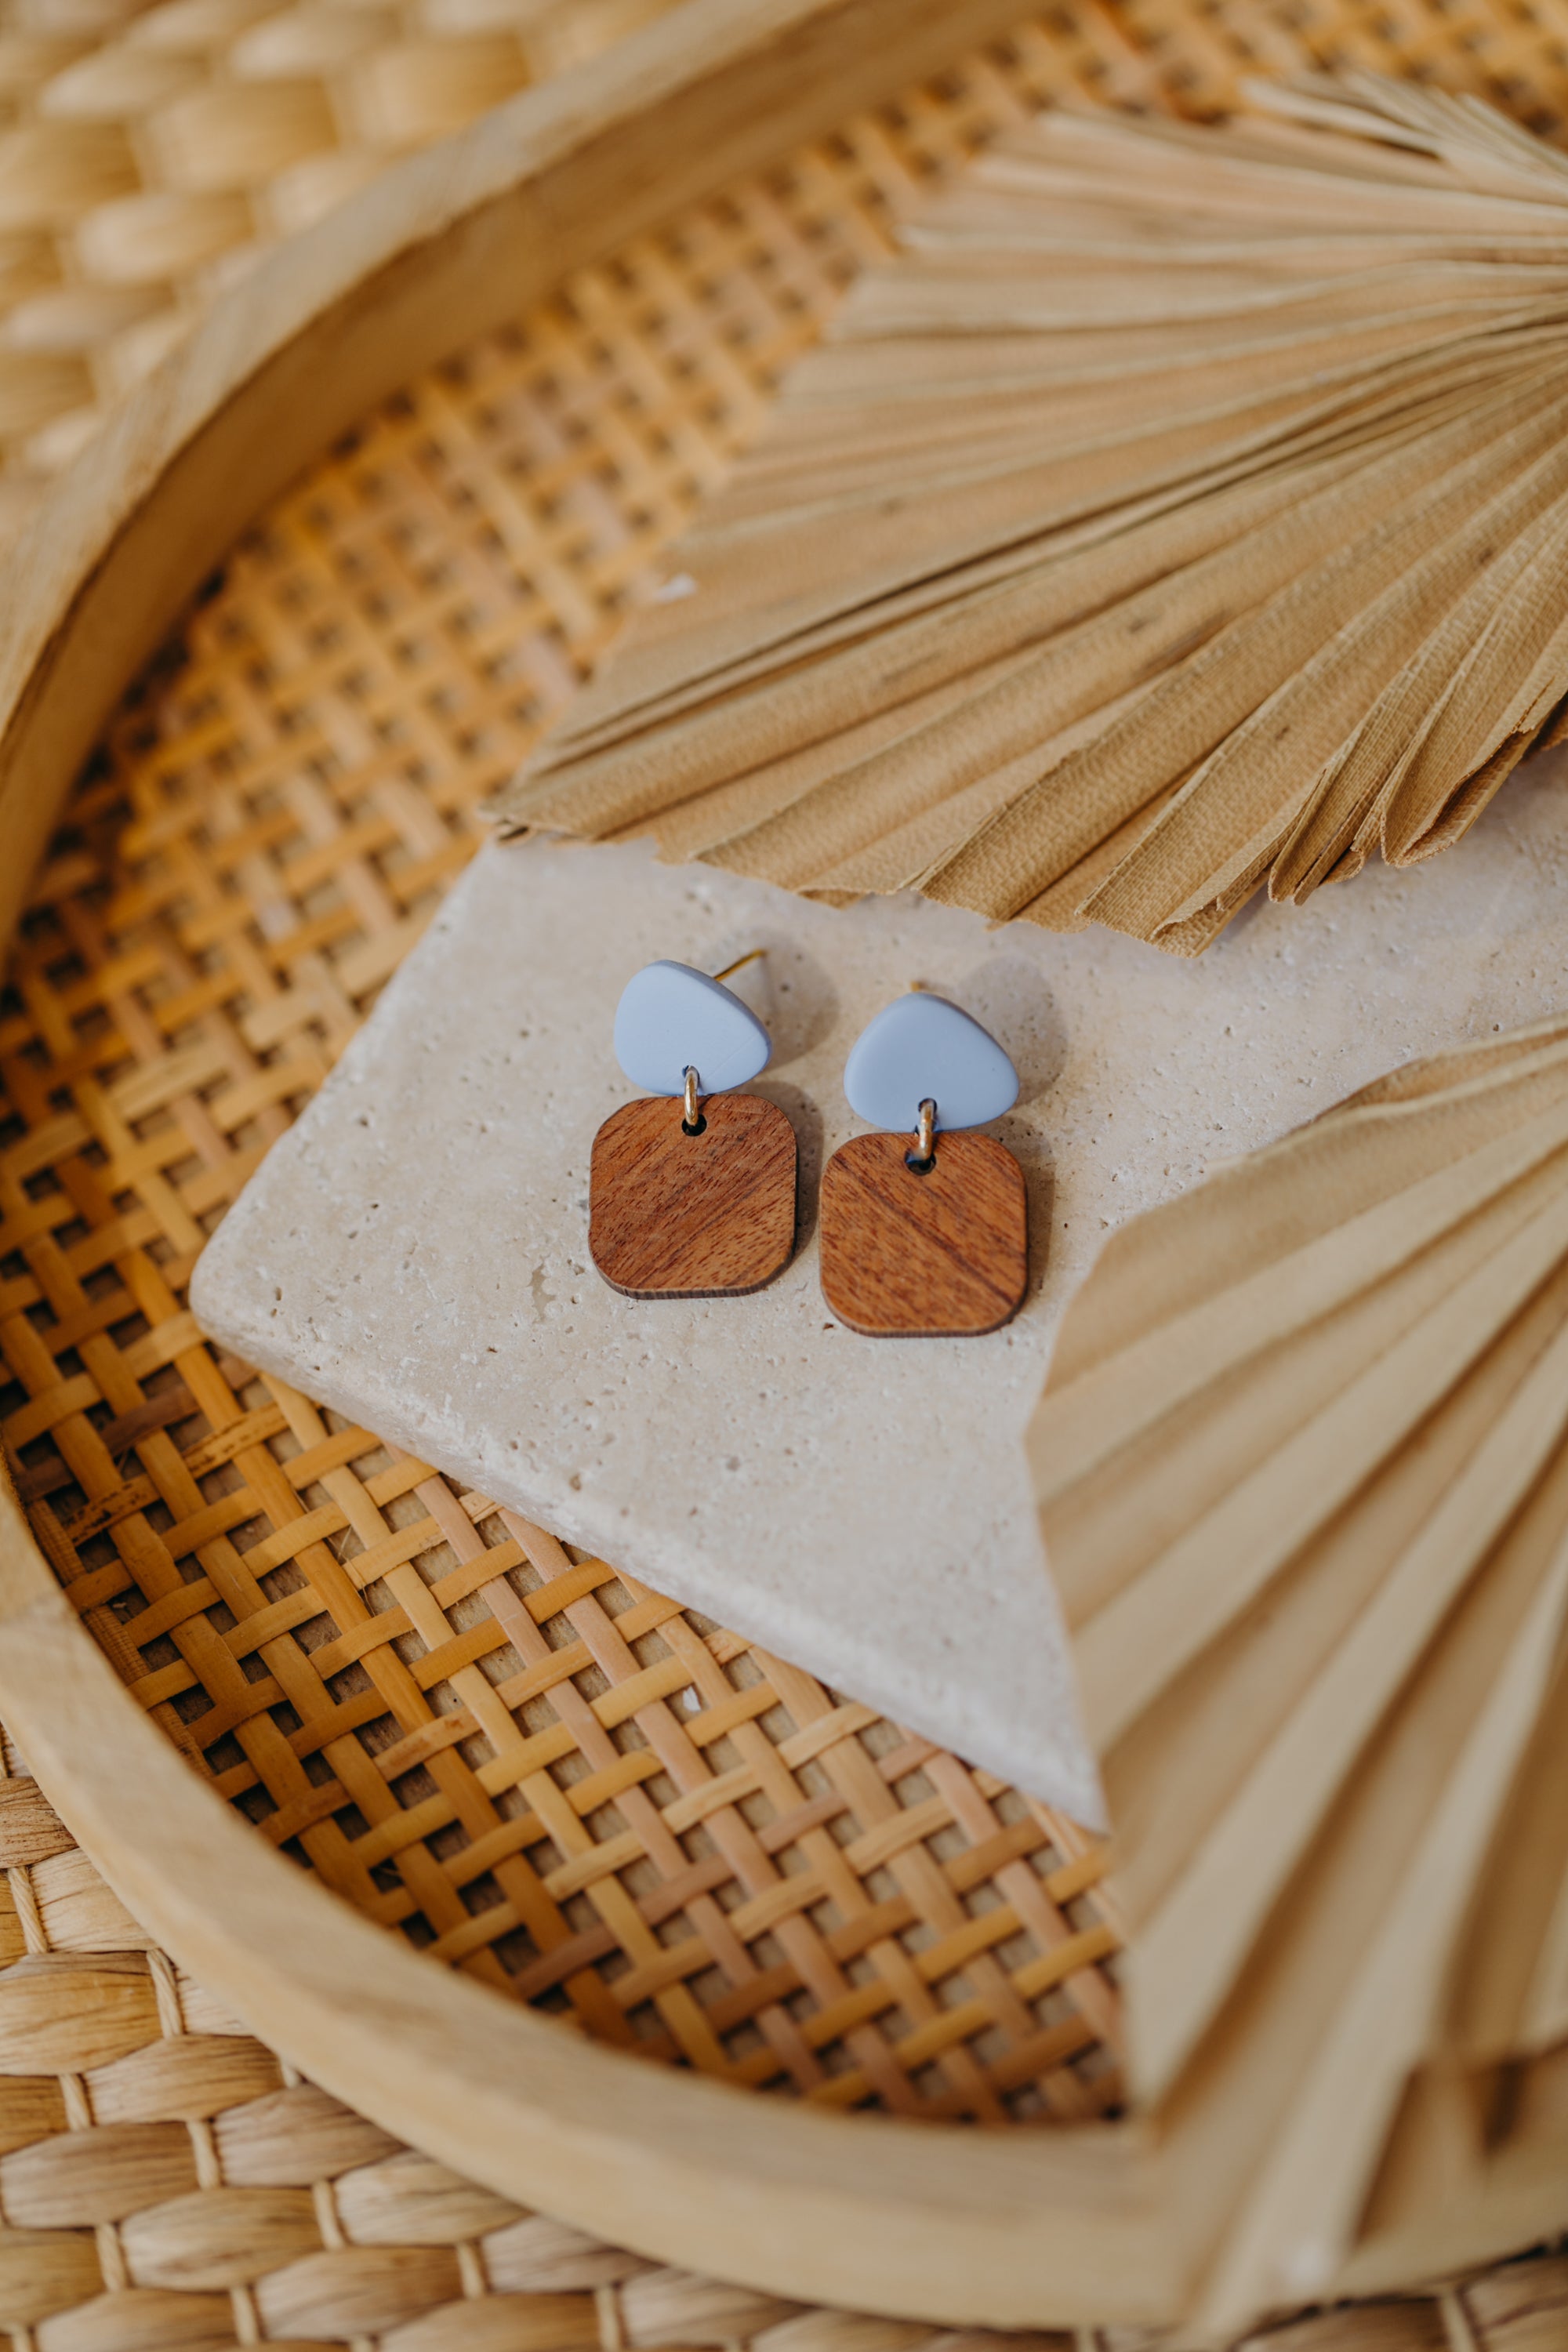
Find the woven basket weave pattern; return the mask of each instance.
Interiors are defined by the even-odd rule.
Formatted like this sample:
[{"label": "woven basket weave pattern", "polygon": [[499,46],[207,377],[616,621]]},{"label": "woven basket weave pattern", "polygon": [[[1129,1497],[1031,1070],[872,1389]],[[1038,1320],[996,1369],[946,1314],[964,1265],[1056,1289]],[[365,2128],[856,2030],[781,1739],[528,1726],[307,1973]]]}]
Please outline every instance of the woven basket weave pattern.
[{"label": "woven basket weave pattern", "polygon": [[[270,517],[121,723],[36,899],[13,1019],[0,1033],[23,1122],[50,1134],[0,1242],[19,1247],[8,1359],[21,1388],[5,1432],[47,1550],[127,1683],[224,1791],[360,1908],[491,1983],[570,2012],[598,2036],[821,2101],[987,2120],[1098,2114],[1116,2095],[1112,1927],[1095,1892],[1103,1855],[1047,1811],[590,1561],[572,1567],[499,1511],[202,1348],[178,1298],[205,1231],[329,1066],[474,844],[473,803],[499,782],[596,651],[658,551],[760,415],[769,387],[916,191],[1001,120],[1122,63],[1030,34],[1003,60],[983,62],[572,284],[550,310],[416,386]],[[505,1571],[515,1592],[505,1625],[478,1588]]]},{"label": "woven basket weave pattern", "polygon": [[[280,9],[267,0],[19,0],[0,23],[0,481],[16,495],[69,459],[111,403],[168,352],[208,298],[279,237],[313,222],[396,158],[463,124],[511,93],[587,57],[672,4],[670,0],[327,0]],[[1267,70],[1313,59],[1386,66],[1479,89],[1544,129],[1554,125],[1564,61],[1527,10],[1410,0],[1379,10],[1310,0],[1299,7],[1233,5],[1206,12],[1145,5],[1053,33],[1097,84],[1123,48],[1152,66],[1165,98],[1202,108],[1230,94],[1238,65]]]},{"label": "woven basket weave pattern", "polygon": [[33,0],[0,25],[0,473],[23,479],[53,472],[80,446],[105,407],[164,356],[207,299],[279,237],[308,225],[402,155],[460,127],[517,90],[592,54],[671,4],[662,0],[326,0],[282,10],[268,0],[175,0],[149,10],[126,0]]},{"label": "woven basket weave pattern", "polygon": [[[397,2143],[282,2065],[149,1943],[86,1863],[27,1779],[0,1778],[0,2326],[16,2352],[223,2352],[263,2341],[310,2352],[349,2344],[359,2352],[663,2352],[663,2347],[745,2347],[752,2352],[1152,2352],[1152,2340],[1131,2330],[1021,2336],[942,2331],[786,2304],[649,2263],[510,2204]],[[1523,2263],[1437,2295],[1330,2314],[1269,2336],[1269,2352],[1557,2352],[1568,2329],[1568,2259]]]}]

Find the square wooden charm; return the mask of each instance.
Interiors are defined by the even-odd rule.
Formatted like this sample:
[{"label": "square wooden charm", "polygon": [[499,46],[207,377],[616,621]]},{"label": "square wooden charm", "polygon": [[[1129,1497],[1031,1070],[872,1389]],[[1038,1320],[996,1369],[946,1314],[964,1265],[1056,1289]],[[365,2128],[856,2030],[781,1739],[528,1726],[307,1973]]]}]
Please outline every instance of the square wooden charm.
[{"label": "square wooden charm", "polygon": [[782,1108],[756,1095],[726,1092],[702,1100],[700,1132],[686,1133],[682,1098],[646,1097],[626,1105],[603,1124],[595,1138],[591,1161],[589,1246],[597,1271],[618,1291],[634,1297],[688,1297],[754,1292],[782,1270],[792,1254],[795,1224],[796,1144],[793,1127]]},{"label": "square wooden charm", "polygon": [[1027,1276],[1026,1196],[1022,1170],[1006,1148],[992,1138],[967,1133],[938,1134],[931,1168],[922,1175],[908,1164],[911,1143],[908,1135],[877,1132],[854,1139],[834,1154],[823,1173],[820,1219],[821,1283],[826,1301],[840,1321],[865,1336],[974,1336],[995,1329],[1009,1320],[1023,1300]]}]

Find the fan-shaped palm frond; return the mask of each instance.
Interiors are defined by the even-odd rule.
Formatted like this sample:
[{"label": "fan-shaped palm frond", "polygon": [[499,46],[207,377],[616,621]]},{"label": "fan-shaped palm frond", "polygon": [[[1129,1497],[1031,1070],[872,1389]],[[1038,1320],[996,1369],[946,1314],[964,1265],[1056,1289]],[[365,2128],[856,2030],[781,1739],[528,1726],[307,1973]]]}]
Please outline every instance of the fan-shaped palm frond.
[{"label": "fan-shaped palm frond", "polygon": [[1074,1636],[1089,1732],[1101,1754],[1129,1921],[1131,2058],[1139,2104],[1165,2123],[1205,2252],[1208,2311],[1218,2326],[1307,2297],[1392,2239],[1432,2270],[1463,2264],[1466,2213],[1501,2193],[1516,2200],[1521,2234],[1560,2227],[1568,2184],[1559,2104],[1568,2074],[1568,1020],[1409,1067],[1115,1234],[1069,1311],[1029,1442],[1047,1545]]},{"label": "fan-shaped palm frond", "polygon": [[1067,108],[1002,141],[904,232],[900,255],[857,282],[828,340],[792,373],[766,434],[674,551],[671,580],[498,807],[506,823],[597,837],[650,833],[666,856],[696,857],[832,900],[912,887],[947,903],[1064,929],[1097,920],[1184,953],[1198,952],[1258,887],[1296,901],[1379,852],[1403,866],[1458,841],[1526,751],[1551,734],[1568,680],[1568,162],[1478,103],[1366,78],[1259,89],[1263,115],[1215,129]]}]

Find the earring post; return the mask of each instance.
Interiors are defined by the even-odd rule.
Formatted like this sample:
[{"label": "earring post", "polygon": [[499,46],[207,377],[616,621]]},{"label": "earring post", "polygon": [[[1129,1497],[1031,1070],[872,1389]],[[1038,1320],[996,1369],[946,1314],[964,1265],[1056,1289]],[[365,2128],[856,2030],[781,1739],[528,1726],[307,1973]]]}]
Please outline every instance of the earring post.
[{"label": "earring post", "polygon": [[768,950],[764,948],[758,948],[747,952],[719,972],[713,975],[715,981],[721,983],[750,963],[766,957]]}]

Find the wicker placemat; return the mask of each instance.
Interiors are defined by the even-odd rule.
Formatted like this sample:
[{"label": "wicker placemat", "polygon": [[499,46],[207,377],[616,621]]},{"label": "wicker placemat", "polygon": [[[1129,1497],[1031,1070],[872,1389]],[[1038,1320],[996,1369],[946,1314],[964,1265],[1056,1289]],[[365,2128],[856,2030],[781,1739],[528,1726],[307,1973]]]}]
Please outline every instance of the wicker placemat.
[{"label": "wicker placemat", "polygon": [[[1098,2112],[1115,2097],[1111,1924],[1094,1888],[1103,1861],[1066,1822],[591,1560],[552,1589],[490,1507],[204,1347],[180,1297],[203,1235],[337,1054],[475,843],[472,813],[571,688],[657,551],[759,415],[772,383],[910,196],[997,124],[1057,94],[1218,104],[1242,69],[1349,61],[1441,74],[1553,128],[1568,73],[1548,27],[1500,8],[1350,5],[1095,7],[1086,0],[573,283],[548,309],[419,382],[269,515],[121,716],[43,874],[0,1020],[0,1339],[10,1375],[0,1420],[40,1540],[110,1656],[174,1739],[268,1832],[389,1927],[616,2041],[813,2098],[994,2121]],[[537,1643],[523,1654],[468,1599],[509,1542]],[[130,2342],[57,2321],[47,2347]]]},{"label": "wicker placemat", "polygon": [[521,89],[585,58],[672,5],[670,0],[321,0],[286,9],[265,0],[22,0],[0,12],[0,516],[28,483],[48,478],[81,446],[109,405],[162,359],[211,296],[280,237],[307,226],[402,155],[458,128]]},{"label": "wicker placemat", "polygon": [[[500,2199],[396,2142],[289,2070],[152,1946],[76,1849],[8,1747],[0,1795],[0,2321],[16,2352],[221,2352],[263,2341],[306,2352],[349,2344],[362,2352],[654,2352],[654,2347],[723,2347],[734,2352],[1142,2352],[1154,2339],[1126,2330],[1022,2336],[943,2331],[787,2304],[645,2262]],[[1423,2297],[1349,2307],[1269,2334],[1269,2352],[1555,2352],[1568,2338],[1568,2256],[1510,2264]]]}]

